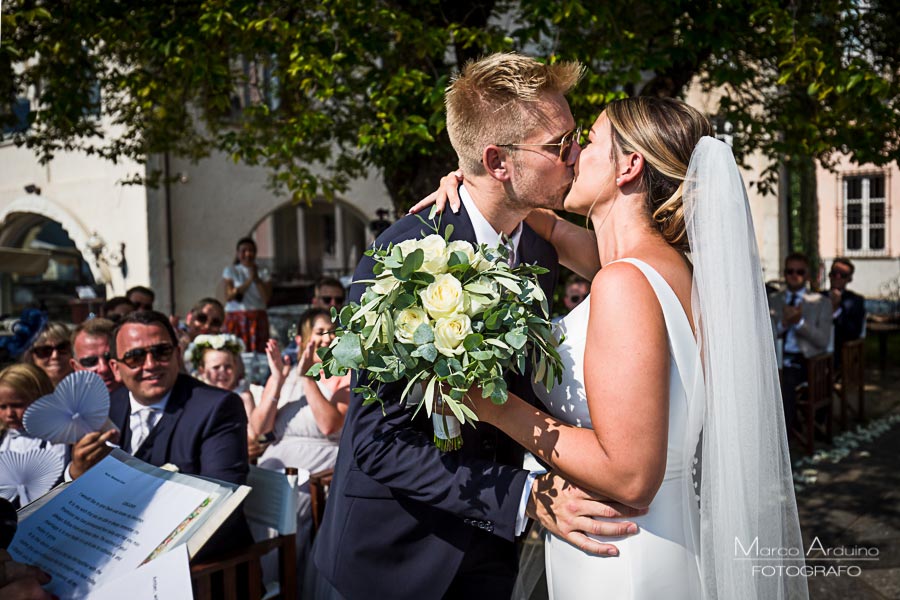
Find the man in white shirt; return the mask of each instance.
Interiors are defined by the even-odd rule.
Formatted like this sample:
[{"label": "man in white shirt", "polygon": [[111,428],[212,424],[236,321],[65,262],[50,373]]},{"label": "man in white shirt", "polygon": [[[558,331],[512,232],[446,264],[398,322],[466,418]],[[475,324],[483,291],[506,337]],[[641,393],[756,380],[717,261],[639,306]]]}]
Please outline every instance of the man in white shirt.
[{"label": "man in white shirt", "polygon": [[[236,484],[245,484],[249,468],[246,434],[247,418],[240,398],[233,393],[209,386],[179,371],[177,338],[169,319],[157,311],[142,311],[129,314],[116,329],[111,350],[113,372],[122,386],[110,396],[110,420],[118,430],[86,434],[74,447],[68,473],[73,478],[77,478],[111,451],[106,442],[114,442],[136,457],[155,466],[174,465],[183,473],[208,477]],[[228,536],[214,538],[232,547],[250,543],[249,531],[240,514]],[[213,550],[221,550],[223,546],[210,543]]]},{"label": "man in white shirt", "polygon": [[807,381],[806,359],[827,352],[832,330],[831,303],[820,294],[808,291],[809,273],[809,262],[807,257],[799,252],[786,256],[784,268],[786,290],[769,295],[769,304],[776,342],[780,341],[783,347],[782,390],[785,417],[788,428],[794,423],[796,387]]}]

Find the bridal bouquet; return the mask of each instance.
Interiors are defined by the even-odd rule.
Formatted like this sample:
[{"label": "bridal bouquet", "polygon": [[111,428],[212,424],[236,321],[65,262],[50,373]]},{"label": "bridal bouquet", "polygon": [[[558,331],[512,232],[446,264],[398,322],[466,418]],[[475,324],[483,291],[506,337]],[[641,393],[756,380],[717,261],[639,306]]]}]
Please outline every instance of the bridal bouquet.
[{"label": "bridal bouquet", "polygon": [[477,415],[467,403],[466,392],[476,383],[498,405],[508,400],[504,374],[508,369],[525,374],[527,354],[532,362],[534,381],[542,381],[548,389],[561,379],[561,363],[548,314],[547,300],[536,278],[547,270],[534,264],[509,267],[506,248],[476,247],[465,241],[448,241],[453,228],[448,225],[443,236],[433,234],[366,252],[375,259],[375,279],[362,282],[370,285],[358,303],[352,303],[331,314],[339,323],[337,336],[329,347],[318,350],[323,362],[312,367],[310,376],[323,371],[329,376],[343,374],[349,369],[365,369],[367,376],[355,391],[363,396],[365,405],[380,401],[378,385],[406,380],[401,399],[403,403],[416,388],[426,387],[415,414],[424,406],[434,425],[436,446],[443,451],[461,448],[461,424],[477,421]]}]

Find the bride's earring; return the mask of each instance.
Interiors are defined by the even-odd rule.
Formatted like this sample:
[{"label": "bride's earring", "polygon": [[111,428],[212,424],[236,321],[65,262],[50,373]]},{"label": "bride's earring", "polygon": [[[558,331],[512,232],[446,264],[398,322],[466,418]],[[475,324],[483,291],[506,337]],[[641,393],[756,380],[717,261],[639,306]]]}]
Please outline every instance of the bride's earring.
[{"label": "bride's earring", "polygon": [[615,181],[618,186],[621,182],[621,178],[622,179],[620,176],[618,179],[617,177]]}]

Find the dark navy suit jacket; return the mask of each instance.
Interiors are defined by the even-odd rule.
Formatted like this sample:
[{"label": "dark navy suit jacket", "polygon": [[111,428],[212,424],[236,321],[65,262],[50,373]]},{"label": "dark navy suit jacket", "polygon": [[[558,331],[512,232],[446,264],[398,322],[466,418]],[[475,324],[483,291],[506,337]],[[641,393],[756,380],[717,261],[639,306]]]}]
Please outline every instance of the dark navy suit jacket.
[{"label": "dark navy suit jacket", "polygon": [[[413,421],[413,410],[398,401],[406,382],[382,386],[383,411],[378,402],[364,407],[358,394],[352,397],[344,425],[336,466],[321,530],[316,539],[314,560],[321,573],[349,600],[360,598],[442,598],[461,576],[471,579],[473,571],[484,570],[485,584],[476,588],[491,598],[491,589],[511,589],[516,572],[515,523],[527,473],[521,466],[524,452],[518,445],[488,424],[462,427],[464,443],[460,451],[443,453],[434,448],[431,422],[423,410]],[[559,263],[554,249],[525,225],[517,252],[520,262],[538,263],[551,270],[539,279],[548,298],[552,298]],[[374,242],[377,248],[432,232],[415,216],[405,216],[388,229]],[[474,230],[463,206],[457,215],[445,210],[441,220],[441,234],[451,222],[454,228],[451,239],[476,242]],[[529,377],[508,377],[510,389],[527,400],[534,401]],[[364,256],[354,274],[354,282],[373,278],[374,260]],[[351,288],[350,300],[358,302],[366,286],[355,282]],[[508,580],[493,588],[497,575]]]},{"label": "dark navy suit jacket", "polygon": [[[859,339],[862,335],[866,314],[864,297],[848,289],[843,289],[840,305],[841,313],[833,322],[834,326],[834,349],[835,365],[841,366],[841,350],[845,342]],[[830,293],[825,291],[823,295],[830,299]]]},{"label": "dark navy suit jacket", "polygon": [[[247,440],[247,417],[240,398],[234,394],[205,384],[187,375],[179,374],[162,416],[141,446],[132,455],[157,467],[170,463],[176,465],[181,473],[204,476],[235,484],[245,484],[249,470]],[[252,542],[242,511],[238,510],[222,527],[203,549],[204,556],[243,546]],[[129,449],[131,440],[129,391],[123,386],[110,396],[110,420],[119,428],[121,448]]]}]

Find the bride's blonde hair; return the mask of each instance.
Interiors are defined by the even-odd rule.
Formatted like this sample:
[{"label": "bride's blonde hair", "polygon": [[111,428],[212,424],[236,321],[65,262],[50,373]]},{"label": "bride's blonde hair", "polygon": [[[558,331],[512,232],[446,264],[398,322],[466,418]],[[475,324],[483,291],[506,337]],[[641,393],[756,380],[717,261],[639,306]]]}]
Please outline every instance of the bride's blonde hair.
[{"label": "bride's blonde hair", "polygon": [[689,248],[684,219],[683,198],[684,180],[693,150],[702,136],[714,136],[714,130],[709,120],[697,110],[678,100],[667,98],[640,96],[613,101],[604,109],[612,129],[613,157],[618,156],[616,150],[626,153],[638,152],[644,157],[644,165],[640,182],[646,197],[646,208],[657,230],[669,244],[681,251],[688,252]]}]

